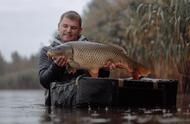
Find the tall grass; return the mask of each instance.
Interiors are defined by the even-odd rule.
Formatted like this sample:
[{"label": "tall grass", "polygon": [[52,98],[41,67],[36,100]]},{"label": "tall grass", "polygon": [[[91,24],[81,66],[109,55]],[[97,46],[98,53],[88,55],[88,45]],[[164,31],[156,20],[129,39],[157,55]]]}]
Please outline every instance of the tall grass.
[{"label": "tall grass", "polygon": [[[189,20],[188,19],[190,15],[188,12],[190,5],[189,1],[185,0],[172,0],[166,4],[159,4],[159,1],[158,1],[151,3],[141,3],[137,8],[137,12],[136,10],[137,15],[141,15],[139,17],[143,19],[140,21],[145,23],[141,23],[141,25],[140,29],[143,29],[139,35],[136,35],[136,37],[139,37],[137,42],[141,42],[140,45],[147,49],[146,53],[151,53],[149,54],[143,54],[142,57],[143,58],[153,59],[152,63],[154,70],[155,75],[158,77],[166,78],[171,77],[176,77],[178,72],[182,73],[180,74],[185,74],[187,68],[186,64],[189,60],[189,45],[190,39],[187,39],[183,36],[187,33],[185,29],[188,27],[185,27],[189,24]],[[149,43],[145,43],[148,42],[149,40]],[[143,49],[140,50],[143,51]]]},{"label": "tall grass", "polygon": [[[112,41],[117,43],[127,49],[129,56],[133,59],[148,66],[152,69],[152,76],[156,78],[161,78],[180,79],[182,75],[188,77],[189,77],[189,81],[185,82],[190,85],[190,47],[190,0],[135,0],[131,1],[117,0],[109,2],[108,0],[101,1],[99,0],[94,0],[90,6],[84,17],[86,34],[92,38],[98,41],[108,42]],[[102,2],[106,3],[108,5],[101,8]],[[98,6],[98,9],[95,8]],[[102,16],[95,16],[100,15]],[[95,3],[96,7],[94,5]]]}]

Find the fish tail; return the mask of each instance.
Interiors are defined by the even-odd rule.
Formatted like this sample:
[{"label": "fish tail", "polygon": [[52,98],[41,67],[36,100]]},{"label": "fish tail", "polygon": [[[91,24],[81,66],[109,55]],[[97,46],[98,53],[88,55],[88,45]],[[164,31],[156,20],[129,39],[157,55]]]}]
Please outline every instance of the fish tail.
[{"label": "fish tail", "polygon": [[135,73],[139,74],[139,78],[141,76],[147,76],[151,73],[150,69],[142,65],[139,65],[134,69]]}]

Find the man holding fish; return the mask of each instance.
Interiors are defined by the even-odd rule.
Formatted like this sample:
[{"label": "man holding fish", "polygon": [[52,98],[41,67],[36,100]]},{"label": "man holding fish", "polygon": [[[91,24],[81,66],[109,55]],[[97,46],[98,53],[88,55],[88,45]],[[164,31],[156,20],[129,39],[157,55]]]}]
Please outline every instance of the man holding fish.
[{"label": "man holding fish", "polygon": [[[51,103],[50,92],[53,92],[49,90],[59,88],[60,84],[63,88],[63,96],[62,94],[63,103],[57,103],[59,104],[63,104],[63,106],[72,106],[75,104],[75,100],[74,100],[76,92],[75,81],[78,76],[83,75],[91,77],[109,77],[110,70],[116,68],[123,68],[130,73],[134,75],[141,76],[139,75],[145,76],[150,72],[140,64],[137,63],[126,57],[125,52],[121,49],[111,45],[101,44],[102,43],[89,42],[85,36],[81,35],[82,29],[82,21],[80,16],[77,12],[73,11],[68,11],[62,15],[58,24],[58,31],[54,35],[52,42],[49,47],[43,47],[41,50],[39,60],[39,77],[41,85],[47,90],[46,96],[47,94],[45,105],[53,105],[56,103]],[[102,54],[107,56],[101,56]]]},{"label": "man holding fish", "polygon": [[[40,52],[39,63],[39,77],[41,85],[46,89],[46,99],[45,104],[47,105],[51,105],[49,89],[50,89],[50,84],[53,82],[60,82],[67,83],[71,82],[76,79],[79,75],[83,75],[90,76],[88,72],[86,70],[82,69],[77,70],[75,73],[70,73],[67,71],[68,65],[67,59],[65,56],[51,57],[47,56],[47,51],[51,48],[49,47],[54,47],[70,41],[76,41],[76,40],[85,42],[86,40],[87,42],[87,38],[82,35],[81,36],[82,26],[82,21],[80,16],[77,12],[73,11],[69,11],[67,12],[66,12],[62,15],[58,24],[58,30],[53,37],[51,45],[47,47],[43,47]],[[102,69],[100,69],[99,76],[103,77],[107,77],[109,75],[109,71]],[[66,85],[65,87],[70,87]],[[109,64],[108,66],[112,64],[107,63]]]}]

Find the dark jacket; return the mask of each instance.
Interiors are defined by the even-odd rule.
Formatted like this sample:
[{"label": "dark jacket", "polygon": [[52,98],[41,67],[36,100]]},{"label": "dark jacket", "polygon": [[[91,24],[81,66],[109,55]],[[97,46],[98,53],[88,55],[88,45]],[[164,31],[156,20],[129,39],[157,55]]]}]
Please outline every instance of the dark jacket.
[{"label": "dark jacket", "polygon": [[[89,76],[88,72],[86,70],[82,70],[82,69],[75,71],[77,72],[73,74],[69,74],[66,68],[67,68],[66,66],[62,67],[57,66],[52,60],[48,58],[47,54],[46,54],[51,45],[51,47],[53,47],[61,44],[58,44],[60,43],[55,41],[60,39],[54,39],[54,40],[50,46],[43,47],[40,52],[38,68],[39,70],[39,76],[40,82],[43,87],[47,89],[49,89],[51,81],[52,82],[68,82],[73,79],[74,79],[78,76],[84,74],[87,76]],[[105,77],[109,76],[109,71],[103,70],[105,69],[100,69],[99,72],[99,77]],[[84,41],[88,40],[83,36],[81,39],[81,36],[79,40]]]},{"label": "dark jacket", "polygon": [[[47,52],[50,47],[53,47],[61,44],[60,41],[61,40],[57,37],[55,37],[52,42],[50,46],[43,47],[40,52],[39,59],[38,70],[39,68],[39,74],[40,84],[46,89],[45,92],[45,105],[50,106],[54,105],[54,102],[51,101],[56,98],[52,98],[51,99],[52,92],[53,90],[55,93],[56,94],[58,92],[59,96],[62,92],[62,91],[60,91],[59,87],[57,87],[59,90],[57,91],[55,91],[57,89],[55,88],[51,89],[51,87],[54,83],[56,87],[56,84],[59,86],[60,81],[64,85],[62,89],[64,93],[62,93],[66,95],[64,96],[62,96],[61,99],[57,99],[64,101],[63,104],[65,104],[67,106],[72,106],[75,100],[75,97],[72,96],[76,96],[77,91],[73,90],[69,90],[73,88],[72,82],[80,75],[90,76],[87,70],[80,69],[78,70],[73,74],[68,73],[67,66],[69,65],[63,66],[65,67],[60,67],[55,64],[52,59],[49,59],[47,55]],[[110,72],[103,69],[100,69],[99,72],[99,77],[108,77]],[[87,39],[83,36],[82,36],[78,39],[81,41],[86,41]],[[71,84],[72,88],[68,88],[70,84]],[[56,96],[54,95],[56,97],[58,96],[56,95]]]}]

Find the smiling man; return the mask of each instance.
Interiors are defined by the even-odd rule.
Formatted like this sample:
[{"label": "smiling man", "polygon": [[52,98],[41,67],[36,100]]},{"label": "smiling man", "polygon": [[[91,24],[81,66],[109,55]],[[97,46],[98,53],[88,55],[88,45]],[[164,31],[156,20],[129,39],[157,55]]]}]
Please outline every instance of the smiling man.
[{"label": "smiling man", "polygon": [[76,13],[72,11],[69,12],[62,15],[60,21],[58,25],[58,30],[61,41],[68,42],[68,41],[77,40],[79,39],[81,35],[80,36],[82,29],[81,24],[81,20],[80,16]]},{"label": "smiling man", "polygon": [[[73,73],[70,73],[68,70],[69,66],[67,60],[67,58],[63,56],[54,58],[50,58],[47,54],[48,49],[50,49],[50,47],[54,47],[62,44],[66,42],[75,41],[87,41],[87,38],[82,35],[81,36],[82,26],[82,21],[80,16],[77,12],[73,11],[67,11],[62,15],[58,24],[58,29],[53,38],[52,43],[48,46],[42,48],[40,52],[39,61],[39,77],[41,85],[46,89],[46,99],[45,104],[49,106],[51,105],[56,106],[74,106],[75,104],[75,98],[77,91],[76,92],[75,80],[78,76],[83,75],[90,76],[88,72],[86,70],[80,69]],[[108,71],[104,69],[100,69],[99,74],[100,77],[105,77],[109,76],[109,71]],[[53,98],[49,97],[53,95]]]}]

